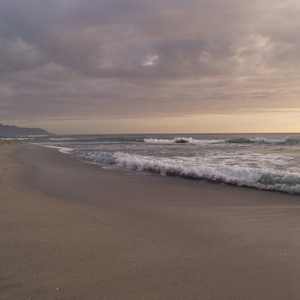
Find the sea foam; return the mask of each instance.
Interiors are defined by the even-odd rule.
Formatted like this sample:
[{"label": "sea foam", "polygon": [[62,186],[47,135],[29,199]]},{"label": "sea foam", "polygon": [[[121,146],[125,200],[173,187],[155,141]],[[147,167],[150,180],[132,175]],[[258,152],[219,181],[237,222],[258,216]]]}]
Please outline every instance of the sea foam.
[{"label": "sea foam", "polygon": [[[170,176],[175,176],[194,179],[206,180],[239,186],[244,186],[267,190],[271,190],[292,193],[300,193],[300,171],[297,167],[294,172],[276,170],[277,165],[285,166],[292,163],[293,158],[288,156],[284,157],[277,154],[267,154],[263,156],[255,153],[226,153],[215,151],[208,152],[205,157],[174,157],[170,158],[166,157],[149,156],[132,154],[120,152],[114,153],[95,151],[74,152],[76,156],[86,160],[113,165],[131,170],[156,173],[161,175]],[[235,164],[238,160],[239,165]]]},{"label": "sea foam", "polygon": [[116,165],[122,167],[134,170],[154,172],[162,175],[177,176],[187,178],[202,179],[234,185],[251,187],[261,189],[278,191],[282,191],[290,193],[300,193],[300,178],[299,174],[286,171],[279,171],[264,169],[258,169],[246,167],[214,165],[200,165],[196,166],[185,161],[168,159],[164,159],[119,153],[115,153],[113,157]]},{"label": "sea foam", "polygon": [[36,138],[36,143],[57,148],[61,151],[82,159],[105,166],[109,165],[113,168],[120,167],[143,172],[139,174],[147,174],[144,172],[154,172],[158,174],[213,181],[227,184],[293,193],[300,193],[300,135],[294,134],[288,136],[281,134],[267,134],[263,136],[228,134],[202,135],[179,135],[173,138],[171,135],[143,136],[132,135],[120,136],[111,135],[107,136],[98,135],[70,136],[53,136]]},{"label": "sea foam", "polygon": [[217,144],[221,144],[225,142],[225,140],[200,140],[194,139],[190,137],[189,138],[183,137],[177,137],[173,139],[164,139],[148,138],[144,139],[145,144],[146,143],[153,144],[181,144],[183,143],[195,145],[202,145]]}]

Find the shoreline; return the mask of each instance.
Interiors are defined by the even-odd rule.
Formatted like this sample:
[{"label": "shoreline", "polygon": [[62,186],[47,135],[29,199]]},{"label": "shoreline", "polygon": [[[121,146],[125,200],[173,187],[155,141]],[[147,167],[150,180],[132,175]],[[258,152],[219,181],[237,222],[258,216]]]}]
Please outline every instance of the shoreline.
[{"label": "shoreline", "polygon": [[[300,195],[296,193],[290,193],[283,191],[261,189],[245,185],[240,186],[233,184],[212,181],[208,179],[187,178],[179,176],[170,176],[166,175],[137,172],[124,168],[114,168],[110,169],[100,164],[73,157],[66,153],[61,152],[58,148],[47,147],[31,144],[26,144],[30,149],[14,156],[21,162],[35,167],[35,172],[30,173],[27,177],[27,183],[37,189],[45,191],[56,196],[60,196],[66,198],[72,198],[77,201],[82,200],[80,195],[76,194],[72,195],[69,189],[59,187],[63,179],[66,182],[72,182],[72,187],[74,187],[72,181],[76,180],[83,184],[90,184],[90,181],[95,181],[93,178],[97,176],[102,180],[113,179],[115,184],[119,184],[123,182],[130,184],[142,184],[144,189],[148,189],[148,185],[154,183],[162,185],[171,184],[176,190],[178,185],[184,187],[195,189],[196,192],[203,188],[208,189],[212,192],[215,191],[217,197],[223,190],[227,193],[233,194],[233,197],[242,193],[247,197],[246,201],[239,200],[238,205],[242,205],[242,203],[249,204],[248,200],[255,201],[255,205],[266,201],[271,204],[282,203],[281,197],[285,197],[285,201],[291,201],[297,204],[300,199]],[[90,178],[83,183],[85,177],[82,175],[75,176],[77,169],[81,172],[85,172],[85,176]],[[55,163],[55,173],[60,173],[61,178],[56,175],[50,174],[50,168],[53,173]],[[68,181],[68,176],[61,176],[64,173],[74,177]],[[42,153],[47,153],[47,160],[45,161]],[[70,169],[74,170],[75,174],[68,174]],[[87,201],[98,202],[91,196],[92,200],[85,199]],[[68,164],[68,170],[64,167]],[[150,188],[148,192],[154,192]],[[54,185],[50,187],[49,183]],[[108,192],[113,192],[109,189]],[[225,205],[229,205],[230,202]]]},{"label": "shoreline", "polygon": [[297,298],[300,293],[298,279],[300,275],[300,226],[299,222],[300,208],[299,196],[183,179],[163,176],[142,176],[109,170],[104,170],[97,166],[84,163],[52,149],[29,145],[0,145],[1,164],[5,167],[1,169],[1,198],[4,209],[1,215],[3,248],[1,252],[4,283],[1,288],[0,298],[7,299],[67,299],[222,299],[276,299]]}]

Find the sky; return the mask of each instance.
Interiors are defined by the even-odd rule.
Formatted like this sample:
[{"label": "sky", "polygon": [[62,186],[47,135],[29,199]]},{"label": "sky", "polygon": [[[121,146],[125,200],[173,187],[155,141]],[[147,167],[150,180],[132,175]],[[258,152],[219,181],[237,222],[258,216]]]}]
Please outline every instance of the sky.
[{"label": "sky", "polygon": [[25,127],[40,127],[54,133],[215,133],[230,132],[300,132],[300,0],[112,0],[2,0],[0,4],[0,123]]}]

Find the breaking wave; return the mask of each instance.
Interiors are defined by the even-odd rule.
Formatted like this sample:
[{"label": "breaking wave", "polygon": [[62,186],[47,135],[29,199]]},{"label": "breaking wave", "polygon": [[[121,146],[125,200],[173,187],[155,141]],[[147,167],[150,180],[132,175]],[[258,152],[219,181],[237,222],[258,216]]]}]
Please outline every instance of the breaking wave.
[{"label": "breaking wave", "polygon": [[189,138],[183,137],[177,137],[171,140],[167,139],[145,138],[144,141],[145,143],[154,144],[186,144],[201,145],[216,144],[220,144],[225,142],[225,140],[200,140],[194,139],[190,137]]},{"label": "breaking wave", "polygon": [[[115,153],[92,151],[77,152],[74,156],[97,163],[104,163],[136,171],[150,172],[168,176],[175,176],[193,179],[205,180],[239,186],[243,186],[265,190],[279,191],[294,194],[300,194],[300,173],[272,169],[266,167],[269,161],[265,161],[264,168],[251,168],[246,164],[237,166],[228,164],[214,164],[210,161],[197,162],[189,158],[177,157],[173,158],[136,155],[119,152]],[[274,156],[272,160],[276,158]]]},{"label": "breaking wave", "polygon": [[121,153],[117,153],[113,155],[115,162],[118,166],[134,170],[153,172],[163,175],[185,177],[183,178],[202,179],[239,186],[245,186],[260,189],[278,191],[290,193],[300,193],[300,175],[298,174],[285,171],[261,170],[252,168],[232,166],[223,166],[197,165],[199,166],[190,165],[183,161],[175,161],[171,159],[159,159],[151,157],[145,157]]}]

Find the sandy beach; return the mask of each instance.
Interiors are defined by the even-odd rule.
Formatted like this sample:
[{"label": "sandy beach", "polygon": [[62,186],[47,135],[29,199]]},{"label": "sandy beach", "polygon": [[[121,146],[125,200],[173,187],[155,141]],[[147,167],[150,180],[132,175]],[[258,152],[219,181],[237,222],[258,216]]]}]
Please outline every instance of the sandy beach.
[{"label": "sandy beach", "polygon": [[300,299],[300,196],[223,185],[194,180],[161,176],[143,176],[124,171],[106,170],[96,165],[84,163],[56,150],[32,145],[0,144],[1,251],[1,282],[0,299],[279,299]]}]

